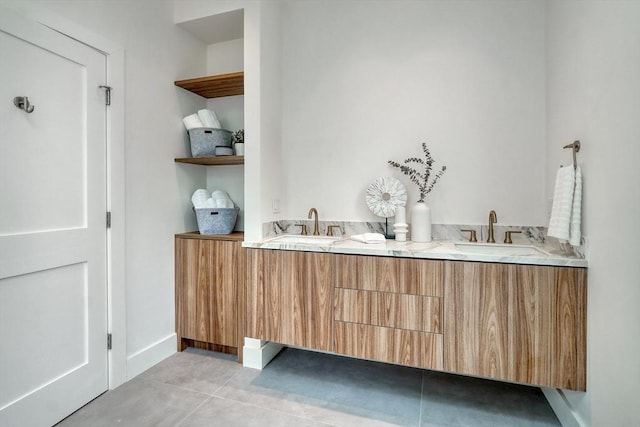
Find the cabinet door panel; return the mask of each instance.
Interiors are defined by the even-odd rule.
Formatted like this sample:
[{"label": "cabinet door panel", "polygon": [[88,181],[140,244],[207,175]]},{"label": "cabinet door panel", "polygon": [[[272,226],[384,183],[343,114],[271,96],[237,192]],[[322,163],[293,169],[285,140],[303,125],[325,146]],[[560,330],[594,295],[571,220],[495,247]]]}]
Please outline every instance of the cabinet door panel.
[{"label": "cabinet door panel", "polygon": [[238,246],[237,242],[176,238],[176,326],[179,337],[237,348],[237,294],[238,272],[237,268]]},{"label": "cabinet door panel", "polygon": [[587,328],[587,316],[586,312],[587,306],[587,269],[581,269],[575,268],[574,272],[577,290],[576,325],[576,385],[575,389],[580,390],[586,390],[586,366],[587,362],[586,358],[587,346],[586,340]]},{"label": "cabinet door panel", "polygon": [[446,264],[445,276],[447,281],[445,287],[445,370],[460,373],[496,378],[506,378],[508,366],[508,272],[501,264],[487,264],[467,262],[456,263],[450,262]]},{"label": "cabinet door panel", "polygon": [[195,262],[200,258],[200,246],[197,240],[185,239],[175,239],[176,263],[175,267],[176,295],[176,329],[181,338],[197,339],[198,335],[198,330],[203,330],[207,314],[202,312],[202,307],[198,313],[197,303],[199,290],[206,282],[206,274],[199,262]]},{"label": "cabinet door panel", "polygon": [[583,369],[581,365],[585,363],[586,353],[586,346],[583,350],[579,345],[582,340],[582,336],[586,335],[586,323],[580,315],[585,313],[586,301],[581,298],[586,295],[586,288],[581,286],[586,283],[580,277],[584,273],[584,269],[568,268],[553,268],[547,276],[550,282],[552,299],[552,311],[548,322],[549,326],[547,330],[556,331],[555,336],[551,335],[552,342],[550,354],[550,359],[553,361],[549,375],[551,383],[565,384],[563,388],[580,389],[586,389],[586,380],[577,374]]},{"label": "cabinet door panel", "polygon": [[553,327],[553,321],[551,317],[553,310],[553,294],[556,289],[553,285],[553,272],[549,269],[527,266],[510,270],[513,286],[511,290],[509,303],[511,308],[511,324],[512,328],[509,332],[511,355],[509,371],[515,381],[530,383],[548,382],[551,371],[552,350],[557,332]]},{"label": "cabinet door panel", "polygon": [[446,262],[445,302],[445,370],[506,380],[576,390],[584,390],[586,386],[584,372],[585,357],[584,353],[586,290],[586,272],[582,269],[558,267],[459,262]]},{"label": "cabinet door panel", "polygon": [[333,263],[331,254],[288,251],[264,250],[249,250],[249,280],[247,288],[247,334],[252,337],[284,344],[327,350],[332,350],[333,290]]},{"label": "cabinet door panel", "polygon": [[580,346],[584,332],[582,316],[586,302],[583,298],[584,282],[579,278],[585,274],[583,269],[539,266],[511,266],[510,271],[512,286],[510,298],[510,305],[512,312],[512,328],[510,332],[511,348],[513,352],[510,371],[515,381],[560,387],[570,389],[584,389],[586,385],[582,376],[578,374],[584,361],[584,352]]},{"label": "cabinet door panel", "polygon": [[247,267],[246,272],[246,285],[245,289],[246,295],[246,318],[245,322],[246,336],[258,339],[265,339],[265,312],[264,299],[266,275],[265,262],[268,260],[264,251],[256,249],[246,249],[246,256]]},{"label": "cabinet door panel", "polygon": [[[305,261],[307,272],[305,279],[307,283],[306,304],[310,307],[309,314],[306,320],[307,331],[311,331],[311,337],[305,337],[308,346],[319,349],[328,351],[333,350],[333,302],[334,280],[334,258],[332,254],[305,253]],[[307,287],[311,285],[310,289]]]},{"label": "cabinet door panel", "polygon": [[288,256],[287,253],[280,254],[273,251],[261,251],[260,253],[263,257],[263,265],[265,278],[264,313],[264,325],[265,331],[264,340],[273,341],[285,344],[283,338],[292,335],[291,321],[285,323],[285,319],[292,319],[300,314],[292,313],[294,305],[291,300],[296,296],[295,289],[295,284],[289,283],[285,286],[285,282],[292,276],[293,272],[289,272],[288,277],[285,277],[285,260]]},{"label": "cabinet door panel", "polygon": [[238,277],[236,265],[238,258],[238,243],[226,241],[207,241],[211,252],[209,262],[211,270],[210,277],[210,306],[212,311],[208,338],[206,341],[232,347],[237,347],[237,299]]}]

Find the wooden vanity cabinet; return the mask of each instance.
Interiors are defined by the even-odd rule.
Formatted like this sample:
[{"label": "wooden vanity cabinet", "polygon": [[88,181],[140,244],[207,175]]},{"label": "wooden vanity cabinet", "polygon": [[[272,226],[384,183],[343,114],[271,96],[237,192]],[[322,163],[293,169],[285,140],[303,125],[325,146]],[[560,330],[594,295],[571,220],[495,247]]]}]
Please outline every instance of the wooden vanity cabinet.
[{"label": "wooden vanity cabinet", "polygon": [[322,253],[253,249],[247,249],[248,278],[247,295],[247,336],[273,342],[328,351],[332,351],[333,281],[333,254]]},{"label": "wooden vanity cabinet", "polygon": [[357,357],[423,368],[443,369],[442,304],[443,265],[441,261],[369,256],[345,255],[336,255],[336,278],[334,318],[335,322],[335,352]]},{"label": "wooden vanity cabinet", "polygon": [[516,382],[582,391],[586,388],[586,269],[582,268],[446,261],[444,295],[446,303],[444,312],[445,332],[445,355],[444,370],[453,372]]},{"label": "wooden vanity cabinet", "polygon": [[581,268],[436,260],[257,249],[247,249],[247,305],[246,320],[247,336],[259,339],[385,362],[521,383],[575,390],[586,390],[586,268]]},{"label": "wooden vanity cabinet", "polygon": [[175,280],[176,328],[178,339],[178,350],[182,351],[189,346],[236,354],[241,362],[242,340],[244,335],[242,325],[244,304],[239,304],[244,290],[244,251],[242,247],[243,233],[235,233],[228,235],[203,235],[196,232],[175,235]]}]

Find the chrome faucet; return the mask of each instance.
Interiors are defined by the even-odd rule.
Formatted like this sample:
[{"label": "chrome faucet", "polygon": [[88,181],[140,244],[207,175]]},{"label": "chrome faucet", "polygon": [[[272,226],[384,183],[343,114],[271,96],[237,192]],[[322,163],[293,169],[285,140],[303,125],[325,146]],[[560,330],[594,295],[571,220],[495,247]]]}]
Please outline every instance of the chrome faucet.
[{"label": "chrome faucet", "polygon": [[488,229],[488,236],[487,243],[495,243],[494,233],[494,229],[493,225],[497,222],[497,216],[495,211],[491,210],[489,214]]},{"label": "chrome faucet", "polygon": [[318,220],[318,213],[316,209],[317,208],[311,208],[309,211],[308,215],[308,219],[311,219],[313,214],[314,216],[314,228],[313,235],[316,236],[320,235],[319,231]]}]

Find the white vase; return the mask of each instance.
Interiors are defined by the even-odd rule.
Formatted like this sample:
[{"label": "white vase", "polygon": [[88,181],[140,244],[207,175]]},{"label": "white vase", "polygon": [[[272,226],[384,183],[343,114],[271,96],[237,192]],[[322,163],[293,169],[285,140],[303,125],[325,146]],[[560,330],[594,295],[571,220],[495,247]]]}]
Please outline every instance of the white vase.
[{"label": "white vase", "polygon": [[429,242],[432,240],[431,233],[431,210],[425,202],[418,201],[411,209],[411,241],[418,242]]},{"label": "white vase", "polygon": [[236,156],[244,156],[244,143],[236,143],[234,144],[235,152]]}]

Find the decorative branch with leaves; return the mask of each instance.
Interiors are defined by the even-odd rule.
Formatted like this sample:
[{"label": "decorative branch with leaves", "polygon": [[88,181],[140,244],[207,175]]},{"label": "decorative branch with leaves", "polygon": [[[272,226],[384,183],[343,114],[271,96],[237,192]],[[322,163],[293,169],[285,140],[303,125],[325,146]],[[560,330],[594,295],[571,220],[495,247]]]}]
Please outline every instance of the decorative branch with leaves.
[{"label": "decorative branch with leaves", "polygon": [[[423,202],[426,195],[431,191],[438,180],[439,180],[446,170],[446,166],[443,166],[433,177],[430,182],[431,173],[433,165],[435,162],[431,155],[426,143],[422,143],[422,148],[426,159],[421,159],[416,157],[412,157],[405,160],[403,164],[393,161],[388,161],[388,164],[399,169],[404,175],[408,176],[413,183],[417,185],[420,193],[420,197],[419,202]],[[409,166],[415,162],[416,167]],[[420,173],[421,166],[425,170]]]}]

